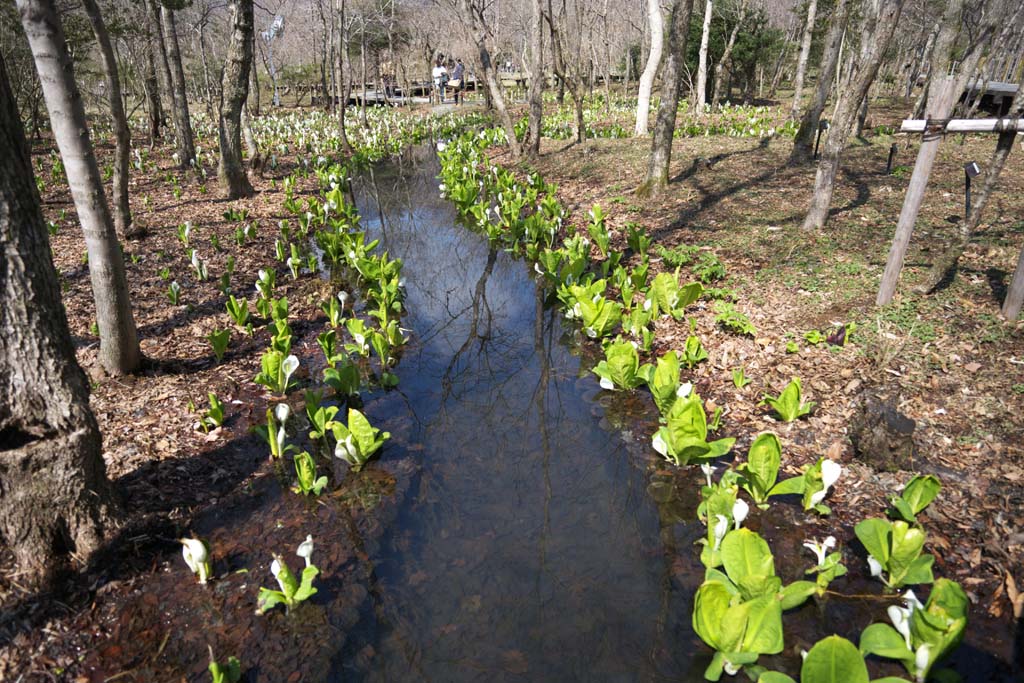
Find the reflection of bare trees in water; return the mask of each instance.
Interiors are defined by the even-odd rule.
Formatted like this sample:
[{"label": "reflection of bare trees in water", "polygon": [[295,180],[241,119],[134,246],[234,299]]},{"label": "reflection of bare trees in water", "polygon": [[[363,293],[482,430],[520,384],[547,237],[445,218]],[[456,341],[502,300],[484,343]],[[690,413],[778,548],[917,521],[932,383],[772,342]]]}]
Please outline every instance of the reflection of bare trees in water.
[{"label": "reflection of bare trees in water", "polygon": [[470,324],[467,338],[452,357],[447,366],[441,378],[443,403],[451,396],[460,359],[479,341],[478,356],[485,354],[487,348],[487,344],[491,337],[493,320],[494,316],[486,296],[486,284],[492,273],[497,257],[497,251],[492,245],[489,250],[485,266],[476,284],[470,306]]}]

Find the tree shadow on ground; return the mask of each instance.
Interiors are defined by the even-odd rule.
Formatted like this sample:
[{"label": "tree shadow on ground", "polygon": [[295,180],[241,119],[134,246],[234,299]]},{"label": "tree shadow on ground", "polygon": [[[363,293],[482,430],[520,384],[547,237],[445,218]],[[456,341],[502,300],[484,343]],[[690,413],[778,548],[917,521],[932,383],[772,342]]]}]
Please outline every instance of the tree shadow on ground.
[{"label": "tree shadow on ground", "polygon": [[[73,615],[87,608],[104,586],[116,584],[151,570],[155,562],[173,548],[191,523],[192,509],[207,503],[218,504],[219,499],[238,487],[266,461],[267,450],[255,435],[239,429],[232,437],[212,450],[204,451],[190,457],[150,460],[135,470],[115,480],[114,484],[126,511],[122,525],[90,559],[89,564],[79,571],[68,571],[52,591],[10,591],[0,619],[0,647],[9,646],[19,635],[33,633],[51,620]],[[3,554],[9,557],[9,550],[3,548]]]}]

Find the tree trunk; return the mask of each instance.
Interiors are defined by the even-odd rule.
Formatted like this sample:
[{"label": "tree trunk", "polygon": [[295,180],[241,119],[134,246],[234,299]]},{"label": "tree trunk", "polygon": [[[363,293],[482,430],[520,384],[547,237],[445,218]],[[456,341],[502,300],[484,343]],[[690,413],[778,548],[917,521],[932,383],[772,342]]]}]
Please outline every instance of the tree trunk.
[{"label": "tree trunk", "polygon": [[241,139],[241,115],[248,95],[249,71],[252,65],[253,0],[234,0],[231,4],[231,34],[222,77],[219,124],[220,159],[218,169],[219,179],[228,200],[251,196],[253,189],[248,179],[242,158]]},{"label": "tree trunk", "polygon": [[817,0],[810,0],[807,13],[807,21],[804,29],[794,82],[794,97],[790,115],[794,120],[799,113],[803,87],[807,63],[810,52],[815,24]]},{"label": "tree trunk", "polygon": [[172,89],[175,130],[179,167],[188,169],[195,158],[195,147],[188,106],[186,87],[173,11],[161,5],[161,17],[168,57]]},{"label": "tree trunk", "polygon": [[646,136],[648,132],[648,124],[651,95],[655,78],[661,59],[663,50],[664,28],[660,5],[660,0],[648,0],[648,21],[651,33],[651,45],[646,64],[639,80],[638,100],[634,133],[635,137]]},{"label": "tree trunk", "polygon": [[262,177],[263,171],[263,159],[251,127],[251,120],[249,115],[247,106],[243,106],[240,111],[240,121],[243,138],[249,158],[249,167],[252,173]]},{"label": "tree trunk", "polygon": [[542,0],[531,0],[531,10],[529,30],[530,65],[529,109],[528,113],[529,137],[527,142],[526,153],[530,158],[535,158],[539,155],[542,132],[543,102],[544,75],[543,46],[543,19]]},{"label": "tree trunk", "polygon": [[488,45],[488,36],[489,30],[482,15],[482,9],[470,6],[470,0],[459,0],[458,6],[462,25],[467,37],[476,48],[477,55],[489,98],[497,112],[499,120],[504,128],[512,157],[518,160],[522,154],[515,132],[514,124],[507,108],[491,57],[491,50]]},{"label": "tree trunk", "polygon": [[[712,109],[718,108],[720,101],[722,76],[725,65],[730,58],[735,45],[736,40],[745,18],[746,8],[746,3],[745,1],[740,5],[737,17],[737,21],[732,30],[722,55],[715,67],[715,77],[712,102]],[[730,81],[728,96],[731,91],[731,74]]]},{"label": "tree trunk", "polygon": [[69,186],[85,239],[100,338],[100,362],[110,374],[125,374],[137,369],[140,359],[138,340],[130,303],[121,247],[114,230],[89,136],[83,103],[75,81],[73,66],[53,0],[18,0],[17,5],[39,75],[51,121],[51,127],[65,166]]},{"label": "tree trunk", "polygon": [[253,37],[250,47],[253,53],[253,57],[254,61],[250,68],[250,90],[249,90],[252,109],[252,116],[259,117],[261,105],[260,90],[258,75],[258,69],[255,63],[256,45],[256,33],[254,26]]},{"label": "tree trunk", "polygon": [[149,121],[150,137],[150,148],[154,146],[156,140],[160,137],[164,116],[154,53],[156,42],[155,38],[151,33],[147,36],[150,43],[145,56],[145,74],[144,85],[147,102],[147,109]]},{"label": "tree trunk", "polygon": [[831,90],[839,54],[839,48],[849,15],[849,0],[839,0],[836,6],[823,51],[814,95],[809,106],[802,116],[800,125],[794,140],[794,144],[789,161],[790,165],[809,162],[812,158],[814,140],[819,124],[821,115]]},{"label": "tree trunk", "polygon": [[668,55],[663,73],[661,97],[653,137],[651,154],[646,179],[637,191],[638,195],[656,194],[663,190],[667,185],[679,97],[680,84],[685,68],[686,46],[693,0],[672,0],[668,40]]},{"label": "tree trunk", "polygon": [[[997,144],[986,170],[985,181],[980,191],[973,198],[970,214],[961,222],[956,239],[935,261],[924,283],[916,289],[921,293],[932,293],[938,286],[956,267],[961,256],[980,225],[982,216],[1008,157],[1012,151],[1014,142],[1018,135],[1016,131],[1000,132],[997,140]],[[1006,118],[1017,120],[1024,116],[1024,78],[1022,78]]]},{"label": "tree trunk", "polygon": [[[156,66],[161,89],[166,100],[170,102],[173,110],[173,87],[162,24],[160,18],[160,11],[155,0],[145,0],[145,7],[150,28],[150,33],[154,41],[150,46],[150,51]],[[166,126],[166,110],[161,103],[161,110],[162,114],[161,125]]]},{"label": "tree trunk", "polygon": [[[97,549],[120,507],[106,475],[98,426],[89,406],[87,379],[76,361],[37,192],[28,148],[4,64],[0,59],[0,155],[6,162],[0,165],[0,239],[5,253],[0,265],[0,451],[0,538],[14,553],[18,574],[32,587],[48,587],[70,556],[82,560]],[[38,43],[37,22],[48,21],[50,32],[60,33],[54,6],[22,1],[18,4],[32,40]],[[63,41],[54,45],[64,51]]]},{"label": "tree trunk", "polygon": [[874,21],[874,30],[864,38],[870,45],[855,75],[840,92],[835,114],[816,174],[814,191],[808,213],[803,224],[805,230],[819,230],[824,227],[835,186],[835,180],[839,167],[841,154],[852,132],[861,102],[873,82],[896,27],[905,0],[881,0],[878,17]]},{"label": "tree trunk", "polygon": [[82,0],[101,54],[106,84],[108,103],[116,146],[112,183],[113,213],[115,230],[121,237],[131,234],[132,218],[130,209],[128,188],[130,147],[130,135],[123,104],[117,63],[106,27],[104,23],[96,0]]},{"label": "tree trunk", "polygon": [[1024,248],[1022,248],[1014,275],[1011,281],[1005,301],[1002,310],[1003,315],[1009,320],[1013,321],[1018,319],[1024,300]]},{"label": "tree trunk", "polygon": [[339,133],[343,151],[350,155],[354,152],[347,136],[345,117],[351,93],[350,69],[347,68],[349,47],[349,29],[346,23],[346,0],[339,0],[339,27],[338,36],[340,44],[337,56],[339,63],[338,68],[342,81],[342,92],[341,101],[337,110]]},{"label": "tree trunk", "polygon": [[707,80],[707,64],[710,28],[713,12],[713,0],[706,0],[706,4],[702,28],[702,33],[698,59],[697,82],[693,99],[695,109],[702,113],[706,102]]}]

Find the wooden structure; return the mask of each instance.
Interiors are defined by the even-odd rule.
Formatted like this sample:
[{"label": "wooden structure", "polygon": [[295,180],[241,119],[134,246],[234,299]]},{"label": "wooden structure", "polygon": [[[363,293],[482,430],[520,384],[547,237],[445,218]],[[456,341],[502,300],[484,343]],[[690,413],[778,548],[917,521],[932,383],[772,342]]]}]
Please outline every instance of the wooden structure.
[{"label": "wooden structure", "polygon": [[[1012,119],[952,119],[950,120],[905,120],[900,128],[902,132],[923,132],[923,138],[909,184],[876,300],[876,305],[886,305],[893,298],[906,251],[921,205],[940,142],[946,132],[999,133],[1013,131],[1024,132],[1024,120]],[[1007,318],[1015,319],[1020,309],[1020,301],[1024,294],[1024,250],[1021,259],[1009,288],[1003,311]],[[937,110],[947,111],[952,104],[953,90],[948,84],[941,92]]]},{"label": "wooden structure", "polygon": [[1018,90],[1018,84],[1008,82],[975,80],[966,86],[961,100],[971,100],[980,93],[982,98],[979,107],[983,110],[1002,116],[1006,115],[1009,111],[1012,101]]}]

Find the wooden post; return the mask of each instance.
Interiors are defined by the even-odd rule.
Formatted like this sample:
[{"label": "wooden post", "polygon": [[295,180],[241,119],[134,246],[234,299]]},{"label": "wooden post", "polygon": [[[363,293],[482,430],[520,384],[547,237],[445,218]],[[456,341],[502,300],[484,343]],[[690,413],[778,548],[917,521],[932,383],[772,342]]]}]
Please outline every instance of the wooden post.
[{"label": "wooden post", "polygon": [[1020,313],[1024,299],[1024,247],[1022,249],[1017,266],[1009,287],[1002,311],[1003,315],[1009,320],[1016,320]]},{"label": "wooden post", "polygon": [[[881,306],[890,302],[893,298],[905,255],[922,202],[935,158],[945,129],[944,125],[939,130],[925,131],[904,201],[876,300],[876,305]],[[947,76],[935,104],[929,103],[929,108],[943,117],[950,111],[955,97],[954,91],[955,77]]]}]

